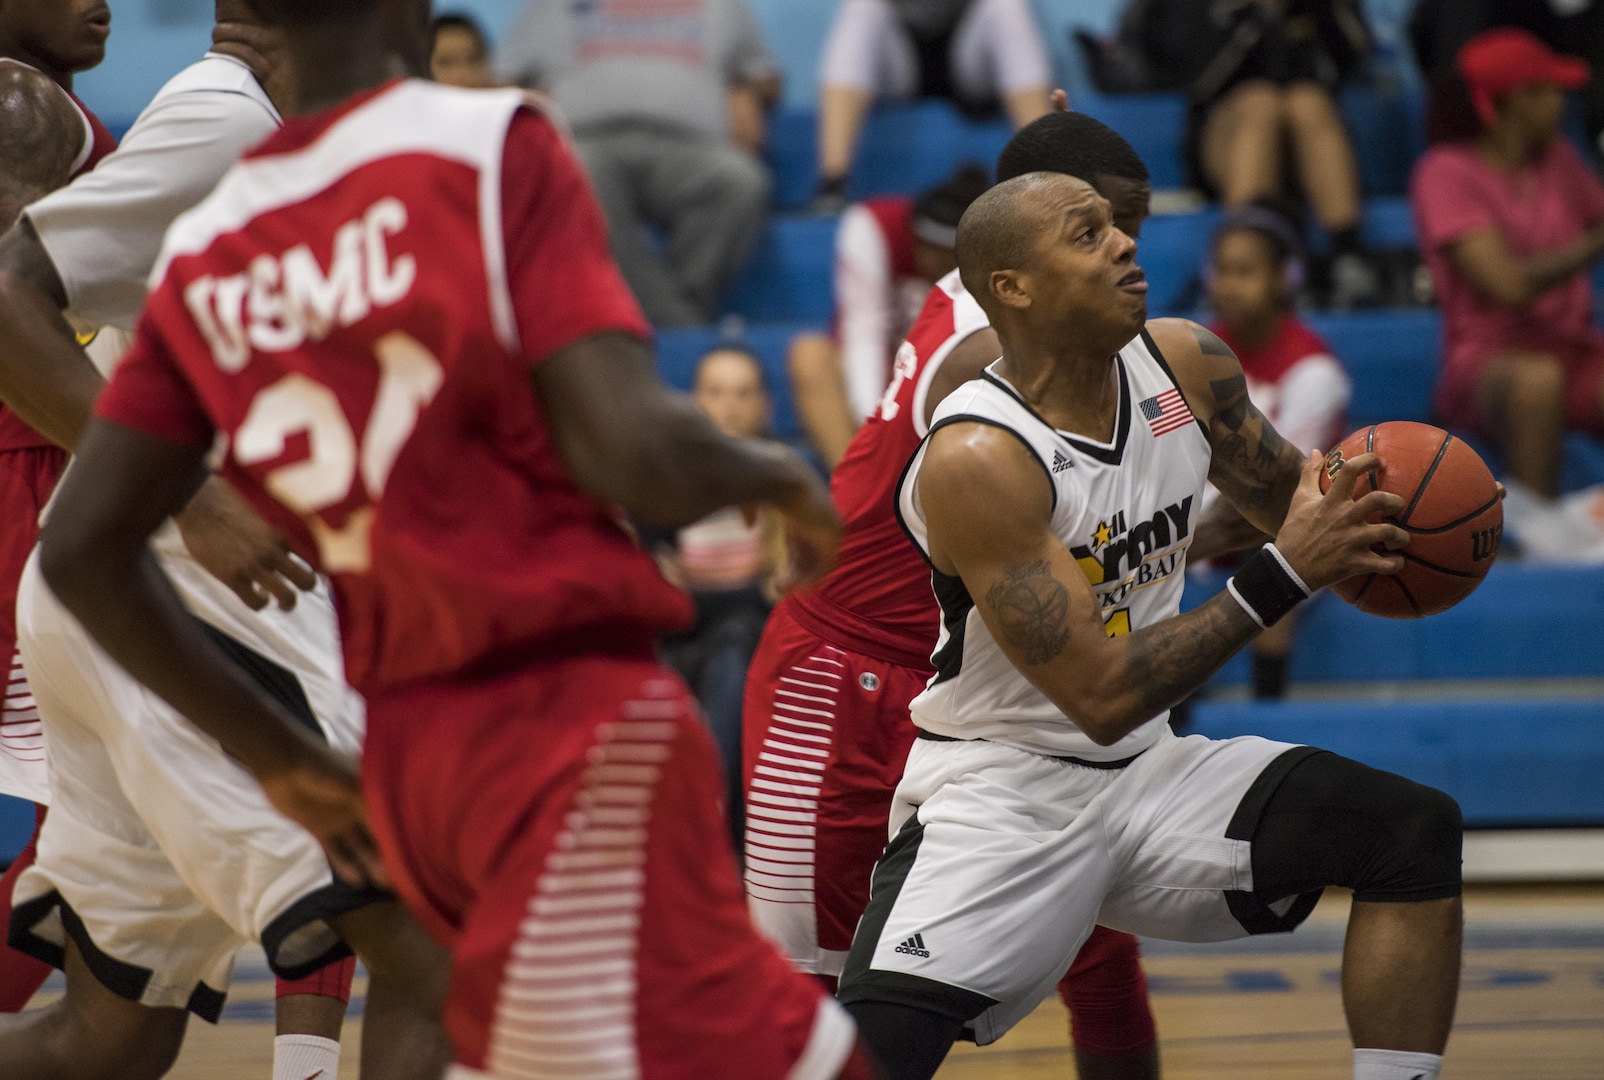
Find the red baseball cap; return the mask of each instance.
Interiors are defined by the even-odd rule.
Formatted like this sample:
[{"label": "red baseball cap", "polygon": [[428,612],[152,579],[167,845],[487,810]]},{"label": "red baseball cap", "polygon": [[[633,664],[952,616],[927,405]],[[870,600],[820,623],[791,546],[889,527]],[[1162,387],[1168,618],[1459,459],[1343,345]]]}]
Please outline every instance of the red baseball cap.
[{"label": "red baseball cap", "polygon": [[1491,124],[1495,118],[1494,100],[1521,86],[1533,83],[1549,83],[1568,90],[1580,89],[1591,80],[1591,69],[1585,61],[1556,53],[1528,31],[1511,28],[1497,28],[1477,35],[1462,46],[1457,57],[1457,65],[1468,86],[1476,111],[1484,123]]}]

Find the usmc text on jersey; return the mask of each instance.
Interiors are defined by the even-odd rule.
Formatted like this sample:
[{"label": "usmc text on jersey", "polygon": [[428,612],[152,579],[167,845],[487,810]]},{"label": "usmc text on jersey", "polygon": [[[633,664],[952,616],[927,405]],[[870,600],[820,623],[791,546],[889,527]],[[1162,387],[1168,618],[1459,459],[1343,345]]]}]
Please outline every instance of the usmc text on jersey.
[{"label": "usmc text on jersey", "polygon": [[257,255],[243,273],[222,277],[203,276],[184,288],[184,301],[222,370],[232,373],[243,369],[254,349],[264,352],[288,352],[309,341],[323,340],[332,330],[359,322],[377,308],[389,307],[406,297],[417,280],[417,261],[409,253],[392,258],[387,240],[407,228],[408,216],[405,204],[392,196],[374,202],[359,218],[346,222],[335,232],[327,274],[308,244],[299,244],[278,255]]}]

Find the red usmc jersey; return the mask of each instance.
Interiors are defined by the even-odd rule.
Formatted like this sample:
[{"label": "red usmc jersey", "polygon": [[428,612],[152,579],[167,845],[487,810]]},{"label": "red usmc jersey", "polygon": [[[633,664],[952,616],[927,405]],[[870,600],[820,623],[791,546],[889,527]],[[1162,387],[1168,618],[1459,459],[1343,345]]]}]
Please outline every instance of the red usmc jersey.
[{"label": "red usmc jersey", "polygon": [[[117,147],[116,139],[100,120],[72,92],[62,91],[76,108],[83,124],[83,140],[69,176],[74,177],[90,170]],[[0,403],[0,451],[37,447],[48,447],[56,445],[52,441],[37,433],[8,408]],[[0,57],[0,63],[11,63],[26,67],[31,67],[18,61]]]},{"label": "red usmc jersey", "polygon": [[689,621],[689,600],[665,582],[610,509],[578,490],[559,459],[530,381],[531,367],[578,338],[608,330],[648,332],[609,255],[601,214],[574,158],[553,126],[517,92],[465,91],[404,80],[365,93],[326,114],[293,120],[232,170],[208,199],[176,222],[167,237],[135,346],[99,402],[99,415],[166,439],[201,448],[226,435],[225,474],[295,541],[296,548],[334,580],[350,682],[371,695],[407,682],[585,653],[640,649],[657,632]]},{"label": "red usmc jersey", "polygon": [[796,619],[823,637],[853,651],[908,666],[926,667],[938,636],[939,612],[932,594],[928,568],[896,519],[894,493],[901,473],[927,431],[925,413],[930,382],[954,346],[989,323],[983,311],[963,287],[956,270],[936,284],[895,360],[892,380],[881,403],[856,434],[832,477],[832,497],[846,529],[837,566],[815,589],[790,599]]}]

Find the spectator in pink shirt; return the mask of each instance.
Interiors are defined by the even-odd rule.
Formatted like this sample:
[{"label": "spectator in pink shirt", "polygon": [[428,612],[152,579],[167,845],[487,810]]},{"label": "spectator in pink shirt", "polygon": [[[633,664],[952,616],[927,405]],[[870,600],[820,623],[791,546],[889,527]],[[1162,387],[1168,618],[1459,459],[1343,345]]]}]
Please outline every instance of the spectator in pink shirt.
[{"label": "spectator in pink shirt", "polygon": [[1496,441],[1505,460],[1510,494],[1507,506],[1511,527],[1529,547],[1545,548],[1550,533],[1577,554],[1578,536],[1553,521],[1565,429],[1604,432],[1604,335],[1594,328],[1590,284],[1584,272],[1604,253],[1604,189],[1560,130],[1566,90],[1584,87],[1591,75],[1585,62],[1557,55],[1524,30],[1497,29],[1476,36],[1461,49],[1457,64],[1477,120],[1473,131],[1435,146],[1418,162],[1410,193],[1421,250],[1431,271],[1444,316],[1444,361],[1435,404],[1448,424],[1477,431]]}]

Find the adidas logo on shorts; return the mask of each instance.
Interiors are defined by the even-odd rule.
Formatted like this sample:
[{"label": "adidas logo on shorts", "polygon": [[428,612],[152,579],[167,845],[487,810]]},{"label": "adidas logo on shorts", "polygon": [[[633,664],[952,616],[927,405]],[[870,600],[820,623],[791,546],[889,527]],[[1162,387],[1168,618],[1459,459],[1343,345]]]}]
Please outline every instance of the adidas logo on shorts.
[{"label": "adidas logo on shorts", "polygon": [[925,958],[932,956],[926,948],[921,934],[915,934],[900,945],[895,948],[894,952]]}]

